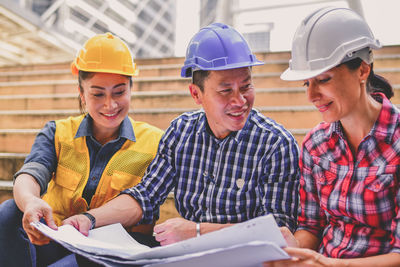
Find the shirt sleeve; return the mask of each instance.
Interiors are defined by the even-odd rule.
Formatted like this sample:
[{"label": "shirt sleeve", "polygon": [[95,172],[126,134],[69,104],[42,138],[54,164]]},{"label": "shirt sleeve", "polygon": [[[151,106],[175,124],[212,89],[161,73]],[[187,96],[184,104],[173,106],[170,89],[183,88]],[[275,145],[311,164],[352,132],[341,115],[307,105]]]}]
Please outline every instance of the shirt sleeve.
[{"label": "shirt sleeve", "polygon": [[142,207],[143,213],[142,219],[137,224],[148,224],[159,219],[159,208],[163,203],[174,186],[175,180],[174,178],[176,173],[174,166],[175,144],[176,139],[174,126],[172,124],[166,131],[160,141],[156,156],[148,167],[141,182],[134,187],[123,191],[122,194],[129,194],[138,201],[140,206]]},{"label": "shirt sleeve", "polygon": [[300,170],[301,174],[300,183],[300,211],[298,221],[298,230],[305,230],[313,234],[318,237],[320,237],[322,233],[322,229],[326,226],[326,217],[323,211],[320,206],[320,200],[318,195],[318,191],[314,177],[312,171],[313,166],[313,162],[312,157],[306,147],[303,144],[302,153],[300,159]]},{"label": "shirt sleeve", "polygon": [[287,138],[279,138],[277,142],[268,149],[273,152],[266,157],[265,168],[264,172],[266,181],[264,184],[264,194],[263,199],[264,207],[267,213],[272,213],[278,225],[288,227],[293,233],[296,229],[299,198],[298,194],[299,186],[299,178],[300,176],[298,164],[299,158],[299,151],[298,146],[294,138],[291,136]]},{"label": "shirt sleeve", "polygon": [[[396,216],[392,221],[391,228],[393,235],[392,245],[392,249],[390,252],[400,253],[400,208],[397,208],[396,211]],[[396,194],[395,201],[396,207],[399,207],[400,205],[400,187],[398,186]],[[396,177],[397,179],[399,178],[397,177]]]},{"label": "shirt sleeve", "polygon": [[40,186],[40,193],[43,194],[47,191],[47,186],[52,176],[56,169],[57,163],[57,158],[55,150],[54,139],[55,134],[56,126],[54,121],[49,121],[44,127],[38,134],[36,137],[30,153],[25,159],[24,164],[18,172],[14,176],[14,180],[17,179],[18,175],[25,173],[30,175],[34,177]]}]

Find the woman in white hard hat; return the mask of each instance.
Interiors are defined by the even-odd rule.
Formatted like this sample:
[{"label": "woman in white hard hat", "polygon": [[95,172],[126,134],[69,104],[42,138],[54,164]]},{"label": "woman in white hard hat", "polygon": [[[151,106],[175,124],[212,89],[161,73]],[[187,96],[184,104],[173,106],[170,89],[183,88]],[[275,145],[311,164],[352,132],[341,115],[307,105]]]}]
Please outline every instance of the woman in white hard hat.
[{"label": "woman in white hard hat", "polygon": [[[48,122],[37,136],[31,152],[27,157],[23,166],[15,175],[14,199],[4,202],[0,207],[0,266],[46,266],[51,264],[70,253],[41,234],[29,223],[41,221],[54,229],[66,222],[70,216],[78,215],[76,228],[91,229],[96,226],[96,221],[89,210],[101,206],[125,189],[137,184],[141,179],[147,166],[155,156],[159,141],[163,132],[157,128],[145,123],[134,121],[128,116],[130,106],[132,78],[138,72],[128,47],[122,40],[111,33],[95,35],[87,41],[79,52],[72,65],[72,72],[78,76],[81,107],[85,110],[82,115],[60,120]],[[147,232],[151,237],[153,224],[129,230]]]},{"label": "woman in white hard hat", "polygon": [[298,227],[294,236],[286,229],[281,229],[290,247],[285,249],[293,259],[269,264],[275,266],[400,266],[400,212],[399,208],[400,194],[399,178],[400,164],[400,112],[388,99],[393,95],[392,87],[385,79],[374,74],[371,51],[380,47],[365,21],[352,10],[344,8],[324,8],[311,13],[299,26],[294,37],[290,66],[280,77],[285,80],[299,80],[304,81],[309,99],[322,115],[323,121],[304,138],[300,162],[301,174],[300,202],[301,206],[298,219]]}]

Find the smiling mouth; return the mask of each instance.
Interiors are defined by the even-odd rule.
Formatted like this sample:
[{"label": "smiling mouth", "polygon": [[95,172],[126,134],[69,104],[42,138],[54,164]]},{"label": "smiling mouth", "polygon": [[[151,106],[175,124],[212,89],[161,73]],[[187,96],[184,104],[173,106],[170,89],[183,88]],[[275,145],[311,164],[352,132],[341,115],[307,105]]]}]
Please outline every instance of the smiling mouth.
[{"label": "smiling mouth", "polygon": [[247,111],[247,108],[246,108],[244,109],[243,109],[239,111],[234,112],[230,112],[226,113],[230,116],[237,117],[243,116]]},{"label": "smiling mouth", "polygon": [[103,113],[103,115],[110,118],[115,116],[118,115],[119,111],[118,112],[110,113]]},{"label": "smiling mouth", "polygon": [[321,112],[324,112],[328,110],[330,105],[331,105],[332,102],[330,102],[324,105],[320,105],[315,107]]},{"label": "smiling mouth", "polygon": [[238,112],[233,112],[229,113],[229,115],[234,116],[240,116],[245,113],[245,111],[242,111]]}]

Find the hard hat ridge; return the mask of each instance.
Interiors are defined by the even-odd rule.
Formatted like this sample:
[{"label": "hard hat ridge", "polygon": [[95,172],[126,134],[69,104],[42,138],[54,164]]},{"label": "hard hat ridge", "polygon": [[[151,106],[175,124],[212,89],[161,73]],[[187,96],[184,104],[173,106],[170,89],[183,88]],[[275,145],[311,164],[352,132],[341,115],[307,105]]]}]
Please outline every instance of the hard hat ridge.
[{"label": "hard hat ridge", "polygon": [[255,56],[251,51],[245,39],[241,34],[231,27],[222,23],[214,23],[201,29],[198,33],[194,35],[189,44],[186,51],[186,59],[181,70],[181,77],[191,77],[193,72],[197,70],[224,70],[265,64],[262,62],[257,60]]},{"label": "hard hat ridge", "polygon": [[346,61],[359,57],[366,62],[370,64],[373,60],[369,49],[377,49],[381,47],[379,41],[375,39],[372,32],[366,22],[355,12],[347,8],[329,7],[316,10],[305,18],[297,29],[293,39],[292,48],[292,57],[289,63],[289,68],[280,76],[284,80],[302,80],[314,77]]}]

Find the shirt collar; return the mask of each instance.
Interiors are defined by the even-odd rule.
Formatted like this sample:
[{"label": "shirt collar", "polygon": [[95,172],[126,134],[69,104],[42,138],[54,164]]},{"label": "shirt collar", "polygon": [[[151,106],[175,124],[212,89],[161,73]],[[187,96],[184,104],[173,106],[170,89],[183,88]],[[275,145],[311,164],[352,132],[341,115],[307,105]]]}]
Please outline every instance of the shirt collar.
[{"label": "shirt collar", "polygon": [[[383,104],[377,119],[368,135],[373,136],[379,140],[384,140],[388,145],[391,141],[397,125],[399,117],[399,112],[397,108],[388,100],[384,94],[380,93],[373,93],[372,95],[374,99]],[[344,137],[343,130],[340,121],[335,121],[337,122],[331,123],[330,127],[328,131],[328,137],[331,138],[335,134],[340,135],[338,136]]]},{"label": "shirt collar", "polygon": [[399,110],[388,100],[384,94],[380,93],[376,93],[372,95],[377,101],[382,103],[382,107],[377,120],[371,130],[370,135],[375,137],[379,140],[383,140],[389,144],[392,139],[398,123],[399,115]]},{"label": "shirt collar", "polygon": [[[206,116],[204,110],[201,110],[201,114],[200,114],[196,128],[196,130],[197,134],[204,133],[214,137],[215,139],[215,135],[212,132],[208,124]],[[246,135],[250,126],[250,119],[254,111],[255,110],[251,110],[251,111],[244,126],[241,130],[232,132],[226,137],[234,139],[238,144],[242,138]]]},{"label": "shirt collar", "polygon": [[[120,128],[118,138],[122,137],[131,141],[135,142],[136,140],[132,124],[128,116],[126,116],[122,122],[120,126]],[[85,136],[93,136],[92,123],[93,119],[91,118],[89,114],[87,114],[82,121],[75,136],[75,138],[77,138]]]}]

